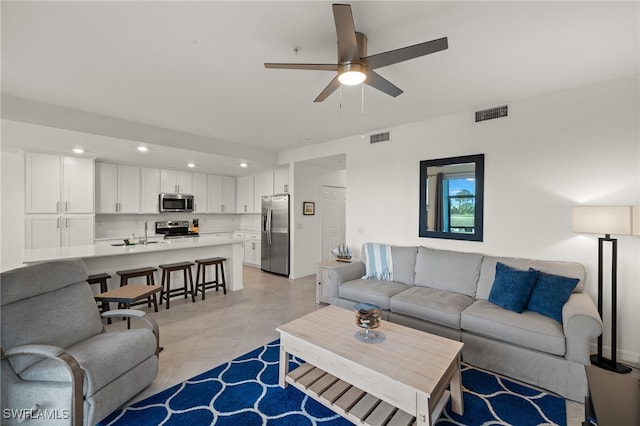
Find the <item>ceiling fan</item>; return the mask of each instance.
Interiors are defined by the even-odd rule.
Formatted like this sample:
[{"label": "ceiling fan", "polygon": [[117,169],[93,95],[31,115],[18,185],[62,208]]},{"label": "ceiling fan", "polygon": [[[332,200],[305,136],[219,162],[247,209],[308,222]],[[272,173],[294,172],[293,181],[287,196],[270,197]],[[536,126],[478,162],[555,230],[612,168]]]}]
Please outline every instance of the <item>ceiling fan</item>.
[{"label": "ceiling fan", "polygon": [[342,84],[349,85],[356,85],[363,82],[391,96],[396,97],[404,92],[399,88],[372,70],[447,49],[448,45],[446,37],[373,55],[367,57],[367,40],[366,35],[356,32],[350,5],[346,4],[332,4],[338,42],[338,64],[265,63],[265,68],[338,71],[333,79],[313,102],[322,102]]}]

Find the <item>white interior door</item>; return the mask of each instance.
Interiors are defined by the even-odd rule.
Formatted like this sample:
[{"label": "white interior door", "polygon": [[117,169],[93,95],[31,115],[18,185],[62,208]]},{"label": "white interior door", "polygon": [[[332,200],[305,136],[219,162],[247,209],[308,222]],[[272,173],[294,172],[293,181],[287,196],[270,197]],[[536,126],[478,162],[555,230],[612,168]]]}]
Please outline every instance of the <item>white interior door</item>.
[{"label": "white interior door", "polygon": [[321,261],[331,260],[335,258],[331,250],[339,245],[346,243],[346,188],[341,187],[321,186],[321,216],[322,220],[321,227]]}]

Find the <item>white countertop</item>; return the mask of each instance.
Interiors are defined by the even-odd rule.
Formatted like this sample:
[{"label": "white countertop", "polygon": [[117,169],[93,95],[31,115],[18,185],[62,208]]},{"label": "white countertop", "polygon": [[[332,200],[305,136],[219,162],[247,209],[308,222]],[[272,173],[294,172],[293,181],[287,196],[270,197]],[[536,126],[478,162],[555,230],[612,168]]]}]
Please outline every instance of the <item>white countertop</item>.
[{"label": "white countertop", "polygon": [[23,261],[26,264],[47,261],[80,258],[90,258],[140,254],[145,253],[185,249],[200,247],[234,244],[241,244],[242,240],[218,236],[201,236],[198,237],[178,239],[162,240],[158,243],[143,245],[138,244],[129,246],[113,246],[110,244],[98,244],[53,248],[24,250]]}]

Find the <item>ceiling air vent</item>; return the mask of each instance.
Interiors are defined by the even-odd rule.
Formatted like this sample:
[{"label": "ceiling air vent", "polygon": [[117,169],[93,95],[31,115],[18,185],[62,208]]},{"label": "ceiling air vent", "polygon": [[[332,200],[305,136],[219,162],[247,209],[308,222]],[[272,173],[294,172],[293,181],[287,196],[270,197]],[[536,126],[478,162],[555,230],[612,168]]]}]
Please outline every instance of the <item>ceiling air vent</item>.
[{"label": "ceiling air vent", "polygon": [[387,131],[379,133],[370,135],[370,144],[373,144],[382,142],[386,142],[390,140],[390,131]]},{"label": "ceiling air vent", "polygon": [[499,118],[508,116],[508,107],[509,106],[505,105],[497,107],[491,108],[480,111],[475,111],[475,123],[479,122]]}]

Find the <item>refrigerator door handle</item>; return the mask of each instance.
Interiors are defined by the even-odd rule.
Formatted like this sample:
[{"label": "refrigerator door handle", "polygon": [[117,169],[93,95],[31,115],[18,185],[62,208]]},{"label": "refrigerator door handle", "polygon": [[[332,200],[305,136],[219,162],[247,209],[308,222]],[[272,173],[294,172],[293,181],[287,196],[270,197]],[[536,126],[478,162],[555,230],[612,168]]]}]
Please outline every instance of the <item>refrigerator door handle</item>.
[{"label": "refrigerator door handle", "polygon": [[268,208],[267,215],[267,241],[268,245],[271,245],[272,241],[272,208]]}]

